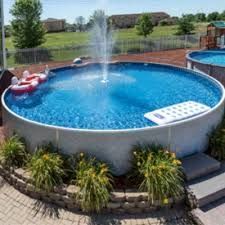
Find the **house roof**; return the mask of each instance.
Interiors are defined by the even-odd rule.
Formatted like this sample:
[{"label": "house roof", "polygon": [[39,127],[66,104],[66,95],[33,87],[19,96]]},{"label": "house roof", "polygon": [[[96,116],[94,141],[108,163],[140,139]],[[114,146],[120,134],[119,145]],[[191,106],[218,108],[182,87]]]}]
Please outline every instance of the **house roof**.
[{"label": "house roof", "polygon": [[[111,18],[115,17],[113,18],[118,17],[130,17],[135,16],[139,16],[143,13],[137,13],[135,14],[119,14],[110,16]],[[170,17],[170,15],[164,12],[148,12],[145,14],[150,14],[154,16],[165,16]]]},{"label": "house roof", "polygon": [[60,21],[64,21],[64,19],[59,19],[53,18],[49,18],[45,20],[42,21],[45,22],[51,22]]},{"label": "house roof", "polygon": [[215,21],[209,24],[210,25],[220,29],[225,29],[225,21]]}]

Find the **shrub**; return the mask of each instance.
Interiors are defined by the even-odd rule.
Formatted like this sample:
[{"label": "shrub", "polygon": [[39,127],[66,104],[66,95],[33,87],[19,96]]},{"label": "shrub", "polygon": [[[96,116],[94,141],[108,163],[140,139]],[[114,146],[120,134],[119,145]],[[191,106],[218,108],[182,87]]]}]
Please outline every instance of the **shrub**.
[{"label": "shrub", "polygon": [[49,192],[53,190],[54,186],[58,185],[62,183],[62,178],[64,174],[63,167],[63,161],[60,155],[56,153],[51,153],[47,151],[42,149],[38,149],[34,154],[31,159],[28,165],[28,169],[31,173],[31,176],[33,180],[35,187],[39,189],[42,189]]},{"label": "shrub", "polygon": [[2,144],[0,148],[0,153],[1,161],[5,166],[20,167],[25,165],[27,161],[28,157],[28,154],[26,150],[25,144],[21,138],[16,135],[13,136],[5,140]]},{"label": "shrub", "polygon": [[185,35],[192,34],[194,32],[195,28],[195,26],[193,24],[188,18],[184,17],[185,18],[181,18],[178,23],[177,33],[175,34],[180,35]]},{"label": "shrub", "polygon": [[157,200],[161,201],[163,203],[168,203],[168,198],[172,197],[176,197],[180,195],[183,191],[183,176],[181,168],[181,162],[177,159],[175,154],[163,149],[161,146],[154,145],[150,145],[142,146],[139,145],[134,148],[133,153],[133,170],[137,177],[139,177],[139,190],[148,192],[148,197],[152,204]]},{"label": "shrub", "polygon": [[98,212],[107,205],[110,197],[110,189],[112,188],[111,183],[111,176],[108,168],[105,164],[98,161],[94,158],[87,158],[82,152],[77,158],[76,174],[76,178],[75,183],[80,189],[80,193],[76,196],[81,205],[82,210],[86,212]]},{"label": "shrub", "polygon": [[219,160],[224,160],[225,158],[225,119],[224,119],[221,124],[214,129],[210,136],[209,141],[209,150],[211,155]]}]

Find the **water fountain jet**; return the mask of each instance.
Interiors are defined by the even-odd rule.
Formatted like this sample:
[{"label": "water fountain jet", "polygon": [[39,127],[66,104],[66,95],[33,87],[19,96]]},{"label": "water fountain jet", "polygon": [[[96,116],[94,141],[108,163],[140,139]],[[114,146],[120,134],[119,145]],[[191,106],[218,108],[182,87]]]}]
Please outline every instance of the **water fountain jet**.
[{"label": "water fountain jet", "polygon": [[108,19],[104,11],[102,10],[96,10],[93,15],[92,18],[93,25],[91,39],[91,45],[94,46],[94,55],[96,59],[102,66],[102,78],[101,82],[103,83],[107,83],[109,81],[108,76],[108,65],[110,61],[114,42],[113,43],[112,31],[108,23]]}]

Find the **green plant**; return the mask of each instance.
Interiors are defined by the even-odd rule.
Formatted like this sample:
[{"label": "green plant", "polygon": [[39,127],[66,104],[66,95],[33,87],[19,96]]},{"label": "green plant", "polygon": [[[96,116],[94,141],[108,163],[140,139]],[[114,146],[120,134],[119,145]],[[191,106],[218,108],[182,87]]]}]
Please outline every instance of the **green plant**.
[{"label": "green plant", "polygon": [[51,153],[47,151],[42,149],[38,149],[34,154],[28,164],[28,169],[31,173],[31,176],[33,180],[33,182],[36,188],[45,190],[46,191],[52,191],[54,187],[55,186],[62,183],[62,178],[64,174],[63,167],[63,161],[60,155],[56,153]]},{"label": "green plant", "polygon": [[17,0],[13,5],[11,10],[10,11],[13,17],[11,24],[12,28],[13,43],[14,43],[15,48],[23,49],[26,48],[33,48],[38,46],[44,43],[45,41],[45,30],[41,21],[42,7],[40,0]]},{"label": "green plant", "polygon": [[6,166],[20,167],[25,165],[27,161],[29,155],[26,150],[25,144],[21,138],[16,135],[13,135],[13,136],[5,140],[1,145],[0,150],[0,154],[1,162]]},{"label": "green plant", "polygon": [[165,204],[168,202],[168,198],[173,197],[179,196],[183,191],[183,174],[181,168],[181,162],[177,159],[175,154],[163,149],[161,146],[153,145],[148,145],[144,146],[138,145],[133,150],[133,172],[139,179],[139,190],[148,192],[148,197],[152,204],[157,200],[158,200]]},{"label": "green plant", "polygon": [[152,23],[151,16],[148,14],[145,13],[141,15],[138,19],[136,27],[137,33],[137,34],[145,37],[145,38],[153,32],[154,25]]},{"label": "green plant", "polygon": [[211,134],[209,138],[209,151],[211,155],[219,160],[224,160],[225,158],[225,119],[224,119],[221,124],[214,129]]},{"label": "green plant", "polygon": [[192,33],[195,29],[195,27],[193,23],[186,17],[184,17],[180,19],[178,23],[177,34],[178,35],[185,35],[192,34]]},{"label": "green plant", "polygon": [[82,210],[86,212],[98,212],[107,205],[110,197],[110,189],[112,188],[111,183],[111,176],[109,172],[108,168],[105,164],[98,161],[94,158],[90,158],[86,157],[82,152],[77,156],[76,177],[75,184],[80,188],[80,192],[76,197],[79,202],[80,202]]}]

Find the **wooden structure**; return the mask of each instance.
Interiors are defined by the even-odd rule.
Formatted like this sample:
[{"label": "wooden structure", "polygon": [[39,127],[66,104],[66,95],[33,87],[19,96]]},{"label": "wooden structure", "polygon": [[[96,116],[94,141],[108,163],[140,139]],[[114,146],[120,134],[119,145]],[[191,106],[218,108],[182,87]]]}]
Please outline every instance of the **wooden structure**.
[{"label": "wooden structure", "polygon": [[216,48],[221,48],[221,43],[224,43],[223,45],[225,48],[224,44],[225,44],[225,21],[217,21],[210,23],[207,27],[207,33],[205,36],[201,36],[200,43],[200,47],[203,48],[211,49]]}]

